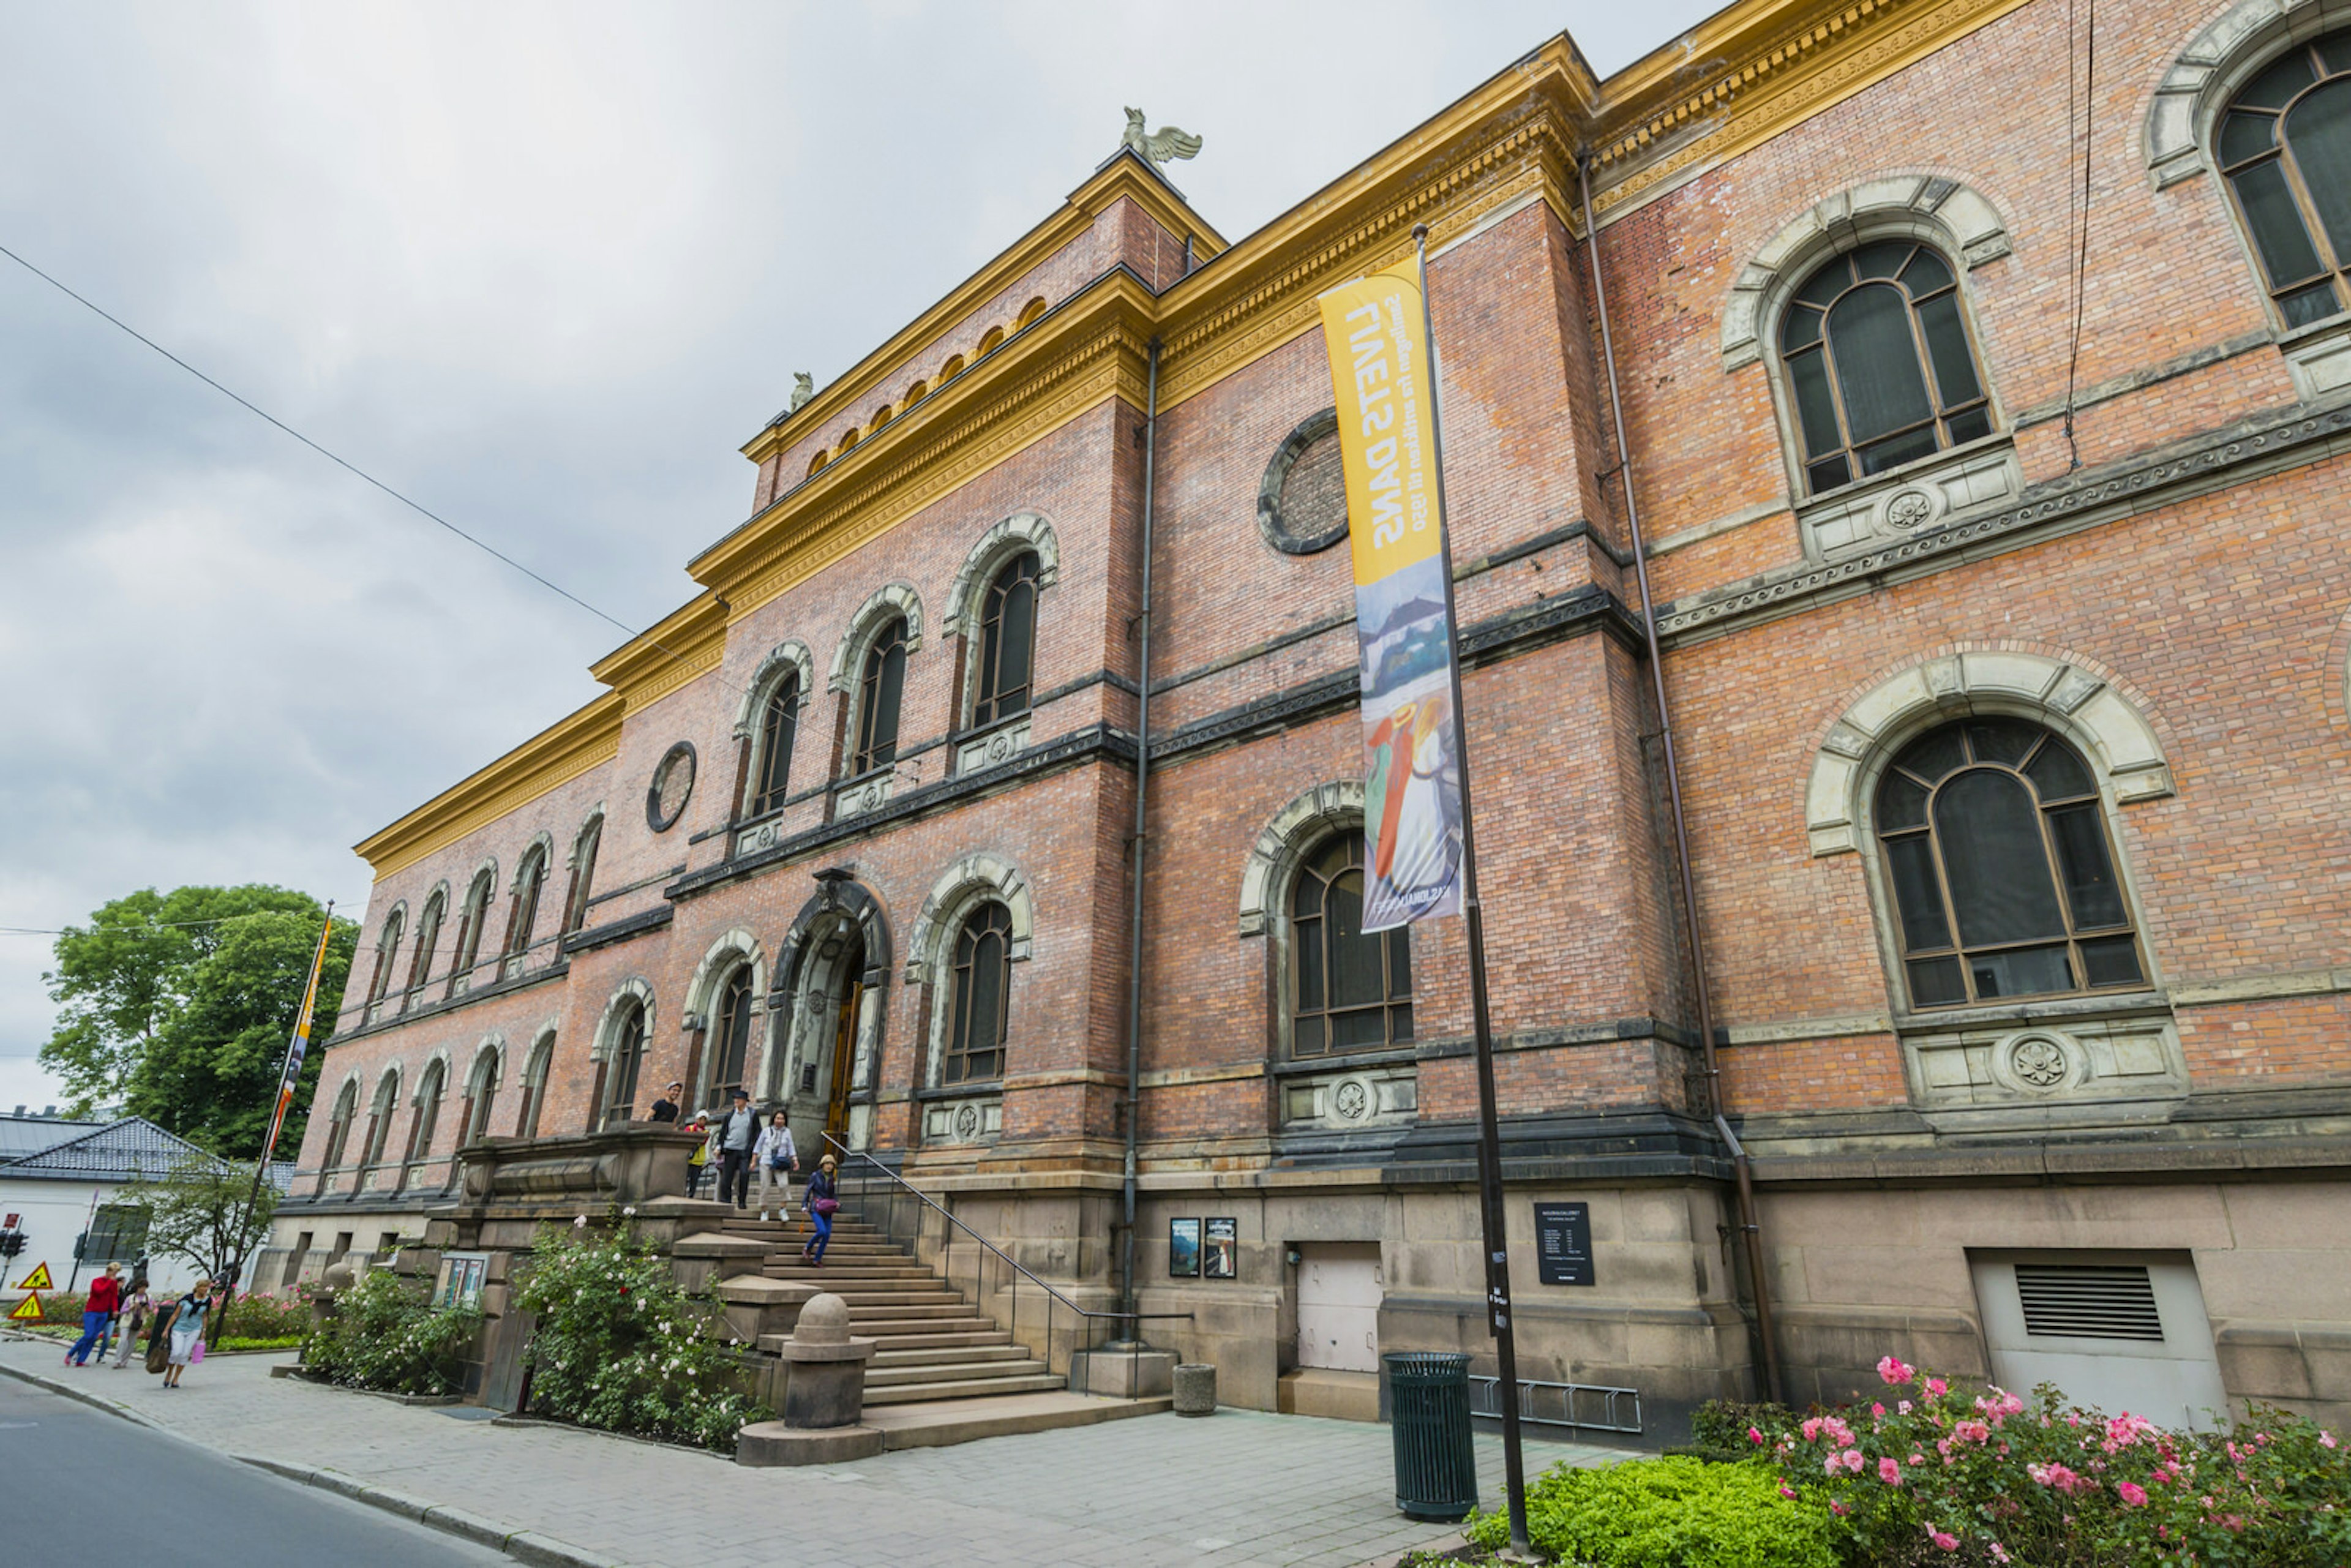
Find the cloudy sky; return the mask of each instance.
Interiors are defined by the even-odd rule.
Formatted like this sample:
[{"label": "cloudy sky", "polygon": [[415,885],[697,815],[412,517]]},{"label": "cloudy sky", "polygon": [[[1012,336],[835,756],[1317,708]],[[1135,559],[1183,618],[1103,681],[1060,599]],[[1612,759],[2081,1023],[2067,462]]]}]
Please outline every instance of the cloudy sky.
[{"label": "cloudy sky", "polygon": [[[1710,11],[1701,0],[1631,6],[1466,0],[1150,4],[54,5],[0,1],[0,243],[296,427],[633,625],[689,596],[683,560],[744,517],[754,475],[736,449],[785,402],[794,369],[827,382],[1046,214],[1115,146],[1129,102],[1207,138],[1176,177],[1205,215],[1237,240],[1564,26],[1605,73]],[[0,925],[55,928],[131,888],[256,880],[291,884],[359,911],[370,879],[350,844],[594,695],[585,664],[621,640],[609,627],[423,522],[0,257]],[[45,937],[0,936],[0,1109],[59,1097],[32,1058],[51,1027]]]}]

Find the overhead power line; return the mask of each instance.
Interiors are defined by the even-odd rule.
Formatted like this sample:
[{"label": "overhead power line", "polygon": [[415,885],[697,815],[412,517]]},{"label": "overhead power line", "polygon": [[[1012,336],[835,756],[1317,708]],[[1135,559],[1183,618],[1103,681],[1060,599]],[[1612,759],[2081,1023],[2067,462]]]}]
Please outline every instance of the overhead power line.
[{"label": "overhead power line", "polygon": [[683,655],[555,582],[300,432],[224,384],[8,247],[0,245],[1,254],[87,309],[269,424],[403,506],[578,607],[624,632],[631,643],[641,641],[680,664],[687,663]]}]

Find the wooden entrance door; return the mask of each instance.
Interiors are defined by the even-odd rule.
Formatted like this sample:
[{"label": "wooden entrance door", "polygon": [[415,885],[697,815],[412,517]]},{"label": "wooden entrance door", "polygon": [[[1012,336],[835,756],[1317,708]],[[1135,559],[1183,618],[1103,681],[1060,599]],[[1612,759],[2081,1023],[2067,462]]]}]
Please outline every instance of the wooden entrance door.
[{"label": "wooden entrance door", "polygon": [[[848,982],[836,1023],[836,1036],[833,1048],[824,1130],[830,1138],[846,1144],[849,1093],[853,1075],[859,1014],[863,986],[854,977]],[[831,1150],[831,1144],[810,1154],[810,1163]]]}]

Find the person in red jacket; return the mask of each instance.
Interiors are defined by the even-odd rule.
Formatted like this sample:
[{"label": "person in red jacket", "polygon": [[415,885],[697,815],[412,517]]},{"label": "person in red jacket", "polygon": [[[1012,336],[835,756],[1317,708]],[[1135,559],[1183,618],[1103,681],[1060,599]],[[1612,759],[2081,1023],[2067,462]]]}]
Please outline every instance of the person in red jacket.
[{"label": "person in red jacket", "polygon": [[121,1307],[120,1264],[109,1261],[103,1274],[93,1281],[86,1299],[82,1333],[66,1357],[67,1364],[78,1366],[87,1364],[90,1350],[101,1341],[107,1328]]}]

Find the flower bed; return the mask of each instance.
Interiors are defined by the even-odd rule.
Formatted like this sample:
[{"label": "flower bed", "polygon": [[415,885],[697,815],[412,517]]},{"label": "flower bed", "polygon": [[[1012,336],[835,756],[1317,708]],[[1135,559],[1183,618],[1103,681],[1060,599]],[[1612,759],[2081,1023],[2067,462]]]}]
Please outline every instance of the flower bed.
[{"label": "flower bed", "polygon": [[337,1311],[303,1341],[301,1364],[313,1376],[348,1386],[402,1395],[444,1396],[461,1393],[465,1357],[481,1324],[481,1314],[475,1310],[433,1307],[423,1282],[405,1281],[388,1270],[371,1270],[337,1296]]}]

